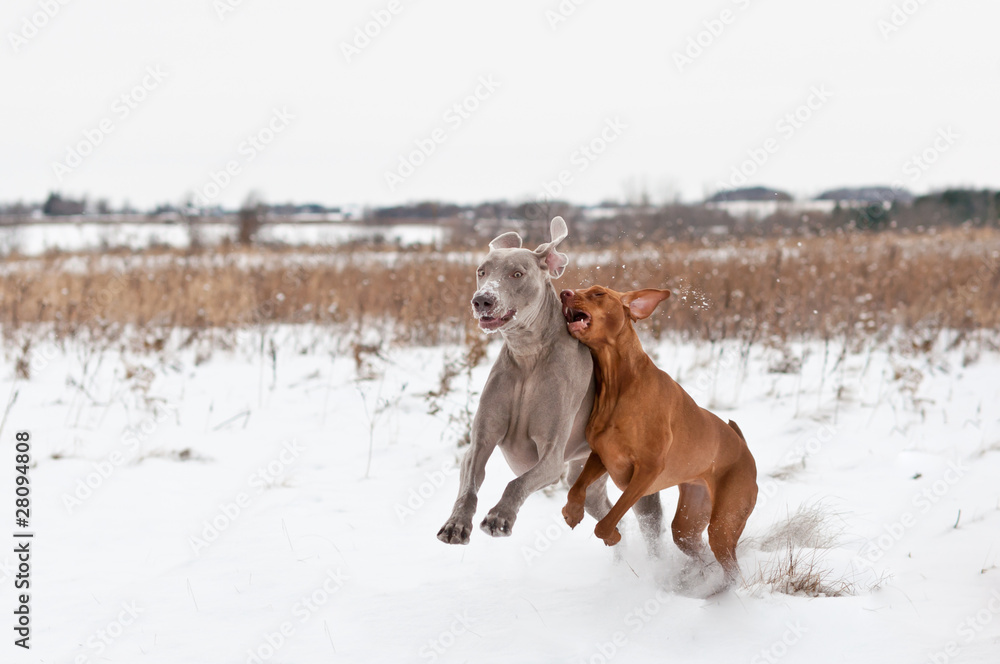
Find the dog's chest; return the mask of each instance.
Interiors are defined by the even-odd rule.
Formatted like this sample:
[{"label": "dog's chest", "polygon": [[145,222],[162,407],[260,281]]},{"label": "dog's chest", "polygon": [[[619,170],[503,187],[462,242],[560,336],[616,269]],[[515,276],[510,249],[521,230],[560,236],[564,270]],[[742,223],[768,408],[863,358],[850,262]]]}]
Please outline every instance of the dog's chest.
[{"label": "dog's chest", "polygon": [[597,453],[611,478],[620,489],[624,489],[630,480],[634,469],[635,461],[634,452],[626,441],[630,437],[612,422],[601,428],[600,422],[592,420],[587,432],[587,439],[592,450]]},{"label": "dog's chest", "polygon": [[506,432],[499,446],[505,458],[512,469],[518,474],[525,472],[537,463],[539,456],[537,445],[530,437],[529,433],[533,417],[539,417],[529,406],[527,398],[522,390],[515,390],[511,395],[511,407]]}]

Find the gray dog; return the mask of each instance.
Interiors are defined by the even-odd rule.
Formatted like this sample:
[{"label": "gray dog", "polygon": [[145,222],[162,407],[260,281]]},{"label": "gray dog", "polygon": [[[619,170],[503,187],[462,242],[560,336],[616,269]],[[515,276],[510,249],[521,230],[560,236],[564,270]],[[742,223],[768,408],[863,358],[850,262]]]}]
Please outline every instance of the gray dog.
[{"label": "gray dog", "polygon": [[[521,506],[530,494],[559,480],[570,461],[570,482],[576,480],[590,451],[584,435],[594,399],[593,363],[589,350],[568,334],[561,302],[550,280],[561,276],[569,259],[555,249],[567,236],[567,226],[560,216],[551,220],[551,240],[532,251],[521,247],[521,237],[512,231],[499,236],[490,243],[490,252],[477,270],[478,289],[472,301],[473,312],[484,332],[499,331],[505,341],[483,390],[471,433],[471,445],[461,465],[459,492],[451,516],[436,536],[447,544],[468,544],[487,461],[497,445],[517,477],[507,485],[500,501],[487,514],[480,527],[491,536],[509,536]],[[653,551],[659,536],[662,513],[657,493],[640,500],[635,506],[643,533]],[[588,487],[586,511],[599,520],[610,510],[605,477]]]}]

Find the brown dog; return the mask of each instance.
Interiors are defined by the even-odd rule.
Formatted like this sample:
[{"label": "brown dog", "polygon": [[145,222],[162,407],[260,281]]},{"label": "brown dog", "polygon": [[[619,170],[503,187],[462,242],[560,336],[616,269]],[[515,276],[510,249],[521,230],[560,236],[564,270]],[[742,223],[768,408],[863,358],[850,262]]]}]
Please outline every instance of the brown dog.
[{"label": "brown dog", "polygon": [[608,514],[598,522],[594,533],[608,545],[615,545],[621,538],[616,526],[625,513],[642,497],[679,484],[680,495],[672,527],[673,539],[681,550],[697,559],[703,547],[701,535],[707,525],[710,548],[724,569],[729,584],[739,575],[735,548],[757,499],[756,465],[739,427],[731,420],[728,424],[698,405],[672,378],[656,367],[643,349],[631,322],[648,317],[659,303],[671,295],[667,290],[650,289],[621,293],[598,286],[579,291],[563,290],[561,299],[570,334],[589,347],[595,361],[597,393],[585,434],[592,450],[580,476],[570,489],[563,516],[572,529],[583,519],[586,487],[607,472],[623,494]]}]

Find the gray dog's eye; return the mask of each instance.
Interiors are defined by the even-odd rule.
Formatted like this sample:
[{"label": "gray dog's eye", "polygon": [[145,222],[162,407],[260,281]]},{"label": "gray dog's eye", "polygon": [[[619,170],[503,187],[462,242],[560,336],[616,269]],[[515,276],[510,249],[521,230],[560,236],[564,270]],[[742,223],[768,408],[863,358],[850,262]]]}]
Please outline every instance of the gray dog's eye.
[{"label": "gray dog's eye", "polygon": [[521,278],[523,275],[523,273],[519,271],[515,271],[512,276],[514,279]]},{"label": "gray dog's eye", "polygon": [[485,275],[485,270],[481,268],[477,271],[477,275],[480,277],[484,277]]}]

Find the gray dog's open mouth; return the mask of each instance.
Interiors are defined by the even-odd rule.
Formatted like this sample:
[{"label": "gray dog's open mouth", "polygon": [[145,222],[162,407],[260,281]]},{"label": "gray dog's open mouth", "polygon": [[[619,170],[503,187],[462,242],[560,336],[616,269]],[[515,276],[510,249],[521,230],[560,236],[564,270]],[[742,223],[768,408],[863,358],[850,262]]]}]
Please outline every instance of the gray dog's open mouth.
[{"label": "gray dog's open mouth", "polygon": [[584,311],[570,307],[565,307],[563,312],[568,324],[568,329],[571,333],[578,332],[585,330],[589,327],[591,320],[591,316]]},{"label": "gray dog's open mouth", "polygon": [[511,310],[502,316],[498,317],[488,316],[484,315],[479,318],[479,325],[481,329],[488,331],[496,330],[512,320],[516,312]]}]

